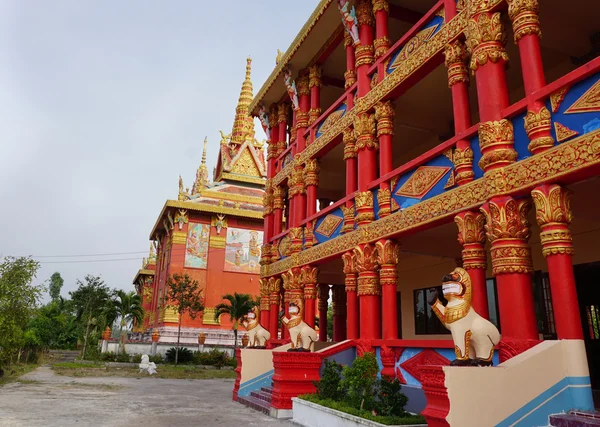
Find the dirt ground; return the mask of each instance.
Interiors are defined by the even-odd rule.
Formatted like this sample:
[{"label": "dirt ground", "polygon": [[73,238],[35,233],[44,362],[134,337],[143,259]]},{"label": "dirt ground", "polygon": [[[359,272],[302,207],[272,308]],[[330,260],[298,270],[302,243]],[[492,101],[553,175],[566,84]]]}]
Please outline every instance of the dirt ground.
[{"label": "dirt ground", "polygon": [[78,426],[113,427],[212,426],[232,427],[249,426],[293,426],[292,422],[276,420],[232,401],[231,396],[234,381],[226,379],[193,380],[177,379],[102,377],[73,377],[57,375],[46,365],[21,377],[19,381],[0,387],[0,427],[61,427]]}]

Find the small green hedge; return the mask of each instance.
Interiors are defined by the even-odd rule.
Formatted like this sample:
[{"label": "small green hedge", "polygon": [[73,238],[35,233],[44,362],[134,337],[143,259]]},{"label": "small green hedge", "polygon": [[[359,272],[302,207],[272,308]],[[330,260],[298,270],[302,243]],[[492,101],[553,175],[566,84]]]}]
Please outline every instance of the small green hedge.
[{"label": "small green hedge", "polygon": [[420,415],[409,415],[401,417],[395,416],[376,416],[368,411],[355,409],[342,402],[335,401],[331,399],[321,399],[315,394],[306,394],[299,396],[299,398],[307,401],[352,415],[387,425],[403,425],[426,424],[426,421],[424,417]]}]

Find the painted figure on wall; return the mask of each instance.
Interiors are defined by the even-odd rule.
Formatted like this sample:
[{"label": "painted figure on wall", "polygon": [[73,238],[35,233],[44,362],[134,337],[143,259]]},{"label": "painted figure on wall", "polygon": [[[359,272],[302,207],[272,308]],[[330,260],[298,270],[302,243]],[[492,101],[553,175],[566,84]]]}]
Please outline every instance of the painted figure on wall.
[{"label": "painted figure on wall", "polygon": [[185,267],[198,268],[207,269],[207,264],[208,246],[210,230],[210,226],[207,224],[190,224],[188,231],[188,235],[186,245]]},{"label": "painted figure on wall", "polygon": [[260,248],[262,244],[263,236],[263,232],[259,231],[233,228],[228,228],[226,240],[225,261],[224,271],[251,273],[259,274],[260,270],[259,259],[260,261]]},{"label": "painted figure on wall", "polygon": [[284,80],[287,91],[290,98],[292,102],[294,110],[297,110],[299,107],[298,95],[296,87],[295,82],[292,78],[290,69],[289,67],[284,70]]},{"label": "painted figure on wall", "polygon": [[261,103],[260,107],[259,108],[259,114],[258,116],[263,129],[268,138],[269,136],[270,138],[270,125],[267,113],[264,104]]},{"label": "painted figure on wall", "polygon": [[495,347],[500,340],[500,334],[497,328],[489,321],[485,319],[475,312],[471,305],[472,295],[471,279],[467,271],[461,268],[456,268],[453,272],[443,278],[442,287],[443,296],[448,302],[446,306],[441,303],[435,289],[432,290],[428,301],[437,317],[451,333],[455,346],[456,360],[452,361],[451,365],[458,366],[491,366]]},{"label": "painted figure on wall", "polygon": [[356,14],[354,6],[350,6],[349,1],[347,0],[338,0],[338,9],[342,15],[342,19],[344,26],[352,38],[354,45],[358,45],[360,42]]}]

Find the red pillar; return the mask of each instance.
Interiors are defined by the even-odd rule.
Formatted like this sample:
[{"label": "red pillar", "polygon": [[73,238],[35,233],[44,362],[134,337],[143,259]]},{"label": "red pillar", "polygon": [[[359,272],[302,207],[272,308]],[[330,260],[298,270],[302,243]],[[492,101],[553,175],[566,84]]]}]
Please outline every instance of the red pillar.
[{"label": "red pillar", "polygon": [[[375,108],[375,116],[377,123],[377,135],[379,143],[380,154],[379,159],[380,163],[379,172],[380,176],[391,172],[393,167],[392,154],[393,122],[395,114],[394,106],[391,101],[385,101],[377,104]],[[385,182],[380,184],[380,188],[377,194],[379,209],[378,213],[381,218],[391,214],[391,191],[389,182]]]},{"label": "red pillar", "polygon": [[259,322],[265,329],[269,330],[270,326],[270,297],[269,282],[267,278],[259,280],[260,302],[260,315]]},{"label": "red pillar", "polygon": [[271,339],[278,339],[278,329],[280,298],[281,282],[281,278],[275,277],[269,278],[270,304],[270,314],[269,331],[271,335]]},{"label": "red pillar", "polygon": [[360,335],[358,305],[357,282],[356,259],[355,252],[351,251],[343,254],[342,257],[344,264],[345,283],[347,318],[347,339],[359,339]]},{"label": "red pillar", "polygon": [[531,203],[527,200],[516,200],[510,197],[497,197],[485,204],[481,209],[486,217],[488,239],[491,243],[491,253],[493,272],[496,277],[498,294],[502,335],[507,338],[522,339],[539,339],[534,307],[531,275],[533,271],[530,248],[527,242],[530,236],[529,226],[527,216]]},{"label": "red pillar", "polygon": [[[346,167],[346,183],[345,188],[347,196],[353,194],[357,191],[357,156],[355,142],[356,140],[353,128],[350,127],[344,130],[343,134],[344,152],[344,159]],[[354,202],[350,199],[342,208],[344,215],[344,224],[342,227],[342,233],[348,232],[354,230]]]},{"label": "red pillar", "polygon": [[535,204],[537,221],[541,228],[541,234],[542,252],[547,261],[552,297],[555,322],[558,339],[583,339],[583,332],[578,307],[578,300],[572,262],[573,249],[571,233],[568,226],[572,218],[570,207],[570,201],[572,194],[567,190],[558,185],[545,185],[540,186],[532,191],[532,197]]},{"label": "red pillar", "polygon": [[273,236],[279,235],[282,231],[283,219],[283,211],[285,207],[284,199],[285,195],[285,190],[280,186],[274,186],[272,191],[273,191],[272,197],[273,203]]},{"label": "red pillar", "polygon": [[468,272],[471,279],[472,287],[472,305],[475,311],[484,318],[489,319],[489,311],[487,295],[486,274],[487,262],[485,248],[485,232],[484,228],[485,222],[485,216],[479,212],[467,211],[456,215],[455,220],[459,231],[458,238],[459,243],[463,246],[462,254],[463,268]]},{"label": "red pillar", "polygon": [[306,160],[304,171],[304,182],[306,186],[306,196],[307,200],[306,217],[310,217],[316,213],[317,203],[317,193],[318,181],[319,167],[317,159],[312,159],[307,161]]},{"label": "red pillar", "polygon": [[356,13],[359,29],[360,44],[355,48],[356,62],[356,68],[358,87],[358,92],[357,96],[361,97],[367,94],[370,90],[370,79],[368,75],[368,69],[374,62],[374,53],[373,40],[374,38],[373,29],[375,22],[372,11],[372,5],[370,0],[359,0],[356,6]]},{"label": "red pillar", "polygon": [[288,103],[280,103],[278,106],[278,118],[279,132],[277,150],[277,159],[281,156],[287,147],[287,127],[289,107]]},{"label": "red pillar", "polygon": [[388,37],[388,21],[389,7],[388,0],[372,0],[373,10],[375,17],[375,33],[376,37],[374,41],[374,46],[375,50],[374,57],[378,58],[384,55],[390,47],[391,43]]},{"label": "red pillar", "polygon": [[319,341],[326,342],[328,335],[328,327],[327,320],[328,302],[330,286],[326,284],[319,284],[318,288],[319,290],[319,299],[318,303],[319,317]]},{"label": "red pillar", "polygon": [[317,276],[318,272],[317,268],[309,265],[307,265],[301,268],[301,280],[304,291],[304,322],[312,328],[315,326],[315,308]]},{"label": "red pillar", "polygon": [[[309,121],[309,125],[312,125],[320,116],[322,111],[320,105],[320,91],[322,83],[321,80],[321,69],[319,65],[314,65],[309,68],[309,78],[310,100]],[[309,143],[313,143],[310,140]]]},{"label": "red pillar", "polygon": [[374,134],[376,127],[375,114],[363,113],[355,117],[354,125],[356,140],[356,149],[358,156],[358,190],[355,194],[355,201],[357,214],[356,220],[359,227],[368,224],[374,220],[374,212],[373,193],[368,189],[368,185],[377,178],[377,168],[376,161],[378,145]]},{"label": "red pillar", "polygon": [[379,280],[377,257],[375,246],[371,244],[362,244],[354,248],[354,252],[356,259],[356,267],[358,274],[358,295],[360,299],[360,339],[381,339],[381,288]]},{"label": "red pillar", "polygon": [[346,340],[346,292],[344,286],[338,285],[334,285],[332,290],[333,296],[333,302],[332,306],[333,314],[333,342],[339,342]]},{"label": "red pillar", "polygon": [[[353,44],[352,38],[346,30],[344,33],[344,44],[346,51],[346,70],[344,74],[345,82],[345,89],[349,88],[356,83],[357,80],[356,69],[355,48]],[[346,101],[348,110],[354,107],[354,95],[352,92],[348,92]]]},{"label": "red pillar", "polygon": [[300,155],[296,154],[295,158],[296,162],[292,175],[288,183],[290,189],[288,194],[292,200],[293,204],[290,210],[293,211],[291,223],[290,227],[298,227],[301,222],[306,218],[306,211],[307,207],[306,200],[306,191],[304,177],[304,167],[298,160]]},{"label": "red pillar", "polygon": [[309,84],[309,79],[307,75],[305,75],[297,79],[297,87],[299,98],[299,109],[296,111],[297,147],[296,153],[300,153],[306,148],[306,138],[305,131],[309,124],[310,95]]},{"label": "red pillar", "polygon": [[397,264],[399,260],[400,252],[400,246],[395,242],[391,240],[381,240],[376,243],[377,251],[377,261],[380,266],[379,276],[381,287],[382,300],[383,334],[383,339],[391,340],[398,339],[398,322],[397,299],[396,295],[397,291]]}]

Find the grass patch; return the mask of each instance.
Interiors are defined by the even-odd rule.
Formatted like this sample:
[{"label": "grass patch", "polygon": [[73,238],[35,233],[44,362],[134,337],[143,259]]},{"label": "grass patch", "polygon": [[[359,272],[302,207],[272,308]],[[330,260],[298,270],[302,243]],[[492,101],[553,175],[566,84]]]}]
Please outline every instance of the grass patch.
[{"label": "grass patch", "polygon": [[[81,364],[65,363],[67,364],[57,364],[52,367],[56,374],[75,377],[103,377],[107,376],[130,377],[140,378],[149,377],[146,373],[140,373],[138,368],[125,368],[111,367],[99,365],[90,368],[90,365],[80,366],[63,366],[66,365],[85,365]],[[174,366],[162,365],[157,368],[157,374],[153,375],[154,378],[177,379],[234,379],[236,375],[233,370],[212,370],[200,369],[188,366]]]},{"label": "grass patch", "polygon": [[69,362],[57,362],[52,365],[53,367],[73,369],[83,368],[86,369],[93,369],[104,368],[104,364],[96,363],[91,363]]},{"label": "grass patch", "polygon": [[366,411],[353,408],[348,406],[342,402],[338,402],[330,399],[321,399],[315,394],[308,394],[299,396],[301,399],[345,413],[387,425],[402,425],[427,424],[425,418],[420,415],[410,415],[405,417],[389,416],[378,416]]},{"label": "grass patch", "polygon": [[12,382],[16,380],[21,376],[36,369],[40,365],[34,364],[15,364],[3,367],[4,371],[4,376],[0,377],[0,386]]}]

